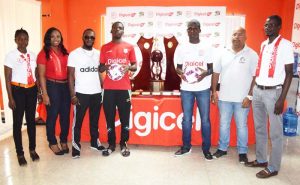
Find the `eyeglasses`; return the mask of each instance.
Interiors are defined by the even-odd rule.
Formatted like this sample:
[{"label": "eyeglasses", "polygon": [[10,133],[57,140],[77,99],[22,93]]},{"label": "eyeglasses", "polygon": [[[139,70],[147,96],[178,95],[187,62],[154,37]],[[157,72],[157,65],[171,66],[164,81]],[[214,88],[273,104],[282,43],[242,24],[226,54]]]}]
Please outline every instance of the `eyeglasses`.
[{"label": "eyeglasses", "polygon": [[87,40],[92,39],[90,40],[95,40],[95,37],[93,36],[84,36],[84,39]]}]

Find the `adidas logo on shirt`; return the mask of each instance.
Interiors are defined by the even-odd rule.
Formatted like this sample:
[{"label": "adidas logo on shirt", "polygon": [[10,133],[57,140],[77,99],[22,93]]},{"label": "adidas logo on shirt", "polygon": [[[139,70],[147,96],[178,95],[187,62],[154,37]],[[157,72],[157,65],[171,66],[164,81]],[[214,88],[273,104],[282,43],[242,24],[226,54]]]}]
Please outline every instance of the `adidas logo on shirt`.
[{"label": "adidas logo on shirt", "polygon": [[80,72],[98,72],[98,67],[88,67],[86,68],[80,68]]}]

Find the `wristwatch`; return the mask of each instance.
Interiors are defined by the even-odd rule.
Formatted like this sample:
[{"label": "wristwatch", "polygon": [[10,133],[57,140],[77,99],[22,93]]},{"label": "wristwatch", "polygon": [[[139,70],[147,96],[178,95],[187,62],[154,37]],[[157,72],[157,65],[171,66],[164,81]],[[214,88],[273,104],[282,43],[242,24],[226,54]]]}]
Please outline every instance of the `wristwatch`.
[{"label": "wristwatch", "polygon": [[251,101],[253,100],[253,96],[249,95],[245,96]]}]

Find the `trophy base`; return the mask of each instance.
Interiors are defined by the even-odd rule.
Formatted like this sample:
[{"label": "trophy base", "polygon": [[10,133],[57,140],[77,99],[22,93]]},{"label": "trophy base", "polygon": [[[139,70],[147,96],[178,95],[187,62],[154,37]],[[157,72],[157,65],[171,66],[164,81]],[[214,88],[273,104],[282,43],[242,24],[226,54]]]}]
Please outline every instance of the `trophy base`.
[{"label": "trophy base", "polygon": [[159,92],[164,91],[164,81],[162,80],[154,80],[156,81],[151,81],[150,84],[150,90],[153,92]]}]

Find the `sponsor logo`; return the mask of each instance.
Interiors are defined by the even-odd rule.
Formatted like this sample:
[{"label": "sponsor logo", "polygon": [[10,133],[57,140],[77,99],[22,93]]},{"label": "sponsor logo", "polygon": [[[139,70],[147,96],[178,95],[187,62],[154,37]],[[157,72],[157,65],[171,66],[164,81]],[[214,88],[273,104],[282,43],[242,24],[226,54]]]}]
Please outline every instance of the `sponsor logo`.
[{"label": "sponsor logo", "polygon": [[220,33],[218,32],[214,32],[214,37],[219,37],[220,35]]},{"label": "sponsor logo", "polygon": [[217,43],[216,44],[212,44],[212,47],[217,48],[221,45]]},{"label": "sponsor logo", "polygon": [[219,16],[221,13],[220,11],[215,11],[215,16]]},{"label": "sponsor logo", "polygon": [[294,25],[293,29],[295,30],[299,30],[300,28],[300,24],[298,23],[294,23]]},{"label": "sponsor logo", "polygon": [[182,11],[177,11],[176,14],[178,16],[182,16]]},{"label": "sponsor logo", "polygon": [[119,13],[119,17],[135,17],[136,15],[136,13]]},{"label": "sponsor logo", "polygon": [[165,26],[168,27],[175,27],[173,26],[178,27],[179,27],[183,24],[181,23],[165,23]]},{"label": "sponsor logo", "polygon": [[[158,106],[154,105],[153,108],[154,111],[148,112],[142,112],[144,111],[136,112],[133,117],[132,110],[130,113],[130,130],[134,125],[136,129],[135,134],[142,137],[148,136],[151,132],[153,130],[158,130],[171,131],[177,127],[182,130],[182,123],[183,113],[181,112],[177,113],[168,111],[160,111]],[[198,131],[202,130],[201,129],[201,120],[198,108],[195,112],[195,118],[193,115],[192,119],[193,125],[196,127],[192,128]],[[119,126],[121,124],[119,119],[115,122],[115,126]]]},{"label": "sponsor logo", "polygon": [[138,13],[139,17],[143,17],[145,13],[143,12],[139,12],[139,15]]},{"label": "sponsor logo", "polygon": [[211,33],[207,33],[205,34],[201,34],[200,37],[207,38],[209,38],[211,35]]},{"label": "sponsor logo", "polygon": [[157,12],[156,15],[157,16],[163,17],[167,16],[171,16],[175,13],[173,12]]},{"label": "sponsor logo", "polygon": [[209,23],[205,22],[207,23],[203,23],[204,26],[210,27],[214,26],[217,27],[222,23],[218,22]]},{"label": "sponsor logo", "polygon": [[126,38],[133,38],[138,34],[124,34],[123,37]]},{"label": "sponsor logo", "polygon": [[97,66],[95,67],[96,66],[90,67],[91,66],[84,68],[80,68],[80,72],[98,72],[98,67]]},{"label": "sponsor logo", "polygon": [[108,65],[115,64],[126,64],[127,63],[127,59],[125,58],[117,58],[115,59],[108,59],[107,62]]},{"label": "sponsor logo", "polygon": [[186,67],[191,67],[189,66],[198,67],[203,67],[204,61],[186,61],[184,62]]},{"label": "sponsor logo", "polygon": [[128,26],[131,27],[144,27],[145,23],[128,23]]},{"label": "sponsor logo", "polygon": [[212,14],[212,12],[194,12],[194,15],[197,16],[211,16]]}]

